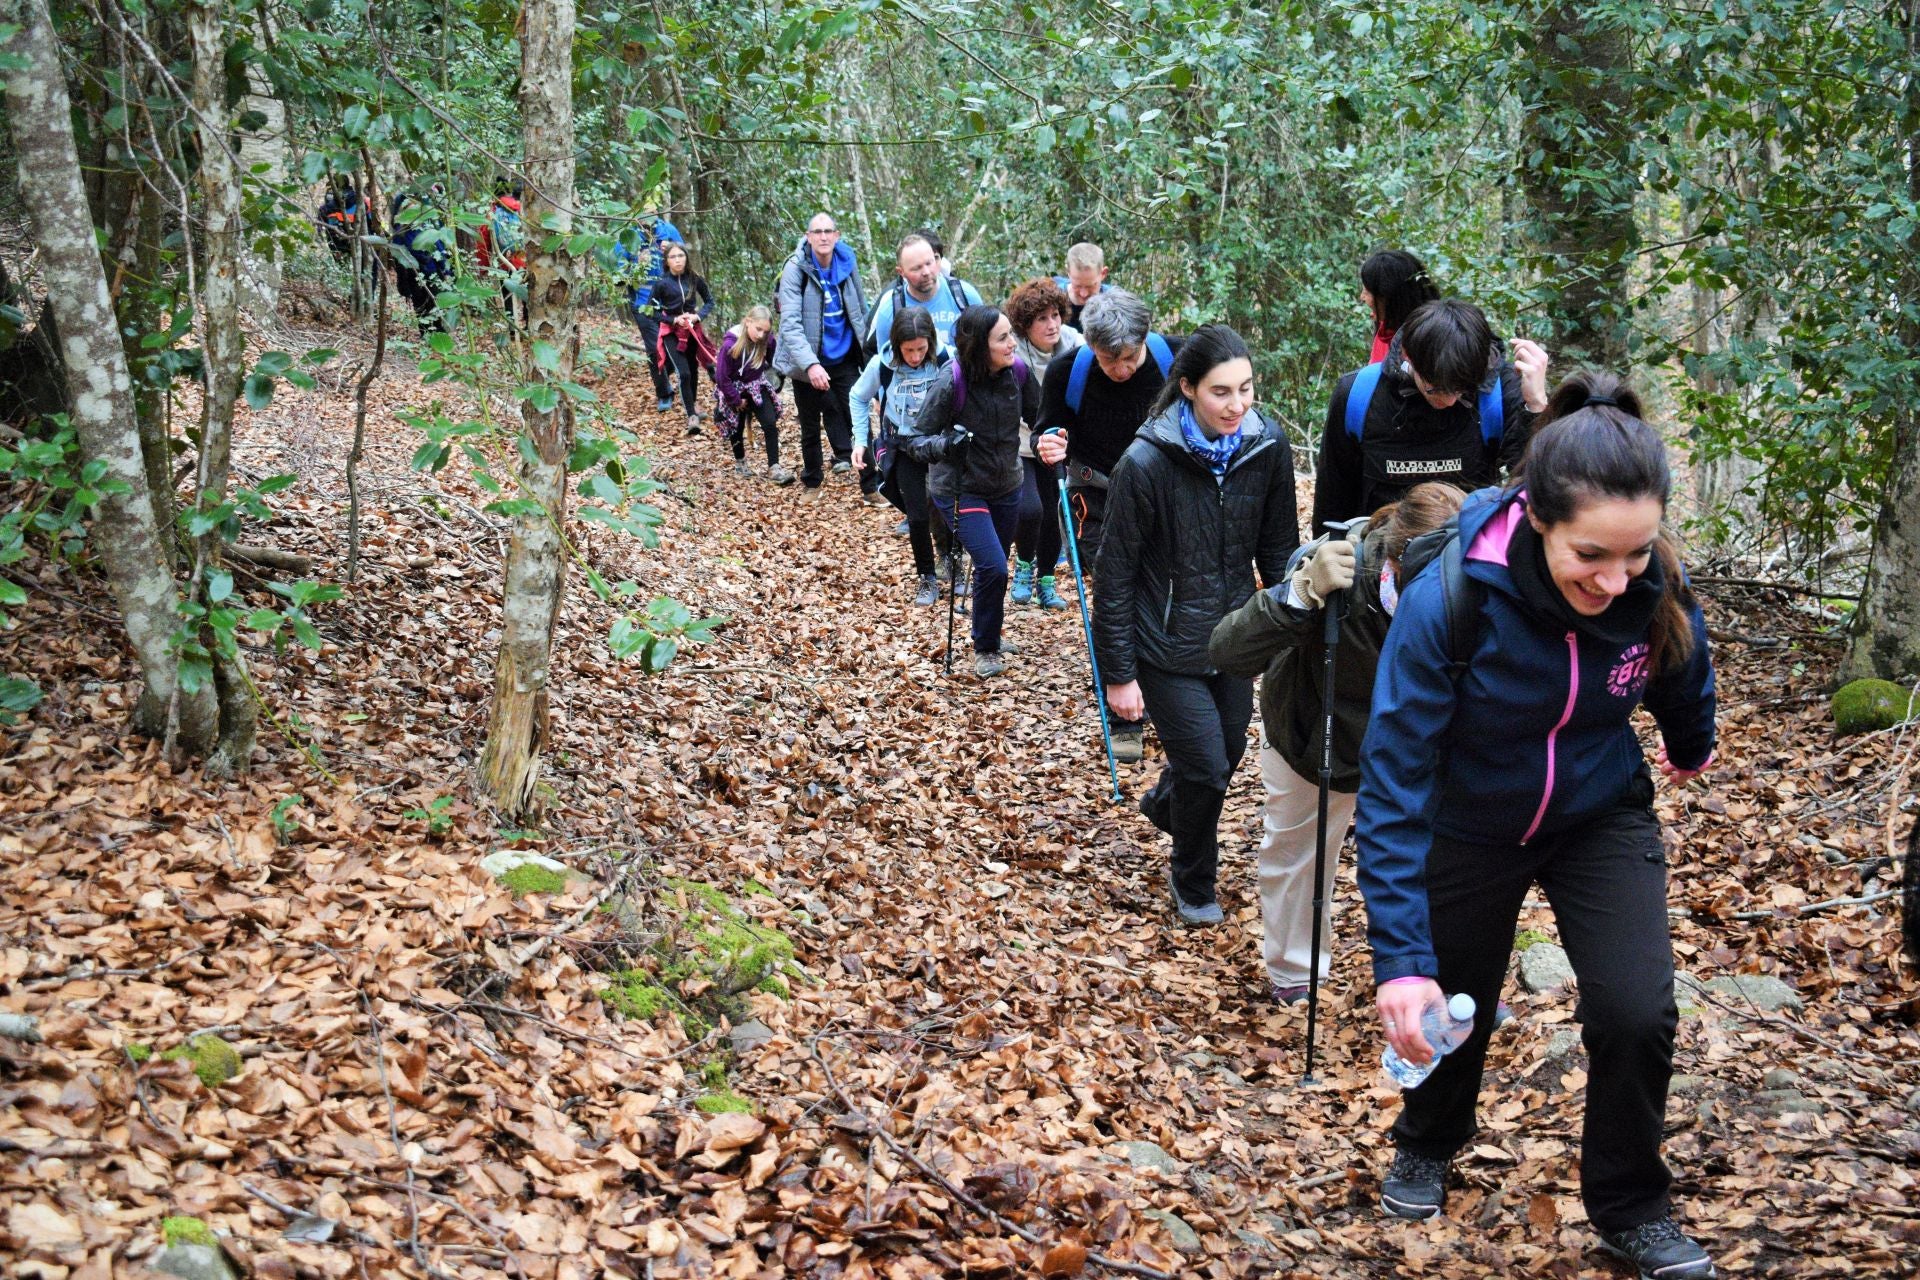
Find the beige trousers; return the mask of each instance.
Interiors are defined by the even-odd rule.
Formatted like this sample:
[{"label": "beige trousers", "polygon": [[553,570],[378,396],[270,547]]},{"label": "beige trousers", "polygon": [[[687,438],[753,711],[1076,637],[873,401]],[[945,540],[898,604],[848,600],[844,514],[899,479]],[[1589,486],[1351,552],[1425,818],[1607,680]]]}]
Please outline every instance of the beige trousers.
[{"label": "beige trousers", "polygon": [[[1306,985],[1309,979],[1313,922],[1318,790],[1317,782],[1303,778],[1274,749],[1263,744],[1259,757],[1266,795],[1263,810],[1264,833],[1258,856],[1258,881],[1264,929],[1263,954],[1271,982],[1284,986]],[[1329,973],[1332,947],[1331,907],[1336,869],[1356,803],[1356,794],[1331,791],[1328,798],[1326,897],[1321,920],[1320,976],[1324,979]]]}]

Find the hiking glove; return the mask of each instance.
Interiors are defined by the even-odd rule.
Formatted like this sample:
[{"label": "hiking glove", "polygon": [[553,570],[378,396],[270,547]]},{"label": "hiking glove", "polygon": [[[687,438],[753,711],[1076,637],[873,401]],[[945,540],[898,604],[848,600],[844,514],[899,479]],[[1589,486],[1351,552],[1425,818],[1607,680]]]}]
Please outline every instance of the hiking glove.
[{"label": "hiking glove", "polygon": [[1356,558],[1353,543],[1346,541],[1330,541],[1323,544],[1301,563],[1296,570],[1292,582],[1294,592],[1312,608],[1320,608],[1331,594],[1352,587],[1355,575]]}]

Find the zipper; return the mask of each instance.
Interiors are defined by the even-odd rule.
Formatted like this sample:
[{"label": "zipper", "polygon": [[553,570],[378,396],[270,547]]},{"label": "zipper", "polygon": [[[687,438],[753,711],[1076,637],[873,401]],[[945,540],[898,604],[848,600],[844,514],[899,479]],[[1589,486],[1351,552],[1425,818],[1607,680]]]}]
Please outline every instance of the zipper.
[{"label": "zipper", "polygon": [[1543,793],[1539,806],[1531,824],[1520,840],[1522,846],[1526,845],[1539,828],[1547,812],[1555,784],[1557,736],[1570,720],[1576,705],[1578,693],[1578,657],[1576,632],[1569,630],[1565,637],[1569,658],[1569,684],[1567,700],[1561,717],[1547,737],[1545,781]]},{"label": "zipper", "polygon": [[1170,619],[1174,596],[1174,585],[1170,575],[1167,587],[1166,601],[1163,611],[1163,631],[1170,632]]}]

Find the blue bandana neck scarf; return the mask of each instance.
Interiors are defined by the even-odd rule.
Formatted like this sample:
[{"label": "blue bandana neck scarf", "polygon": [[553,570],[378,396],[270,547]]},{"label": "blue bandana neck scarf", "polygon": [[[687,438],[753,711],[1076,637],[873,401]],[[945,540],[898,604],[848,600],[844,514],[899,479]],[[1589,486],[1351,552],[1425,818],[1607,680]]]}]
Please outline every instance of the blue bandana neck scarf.
[{"label": "blue bandana neck scarf", "polygon": [[1189,452],[1206,464],[1218,482],[1223,481],[1229,463],[1241,443],[1240,432],[1210,439],[1198,424],[1190,403],[1182,399],[1179,409],[1179,422],[1185,444]]}]

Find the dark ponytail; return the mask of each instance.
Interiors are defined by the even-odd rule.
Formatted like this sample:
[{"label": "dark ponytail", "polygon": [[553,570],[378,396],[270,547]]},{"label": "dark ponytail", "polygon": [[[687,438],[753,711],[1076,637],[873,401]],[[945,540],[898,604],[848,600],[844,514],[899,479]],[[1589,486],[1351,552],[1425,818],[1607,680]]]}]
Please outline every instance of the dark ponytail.
[{"label": "dark ponytail", "polygon": [[[1641,399],[1622,379],[1605,372],[1583,371],[1570,376],[1553,393],[1521,461],[1515,483],[1526,489],[1528,508],[1547,527],[1569,520],[1584,506],[1598,499],[1638,500],[1653,497],[1666,509],[1672,484],[1665,443],[1644,419]],[[1694,604],[1673,539],[1664,525],[1653,545],[1664,578],[1664,590],[1650,627],[1649,668],[1656,675],[1687,660],[1694,644],[1689,611]]]},{"label": "dark ponytail", "polygon": [[[1233,329],[1223,324],[1212,323],[1200,326],[1185,342],[1175,356],[1159,394],[1149,412],[1149,418],[1158,417],[1183,396],[1179,386],[1183,380],[1196,385],[1215,367],[1236,359],[1252,359],[1247,344]],[[1142,359],[1152,358],[1143,352]]]}]

